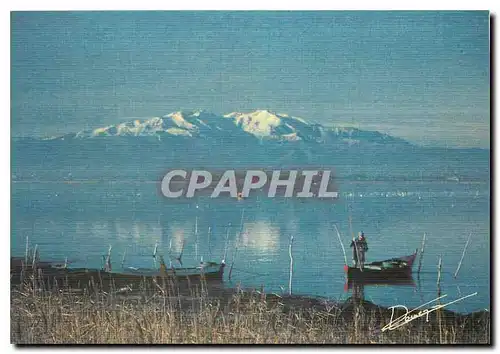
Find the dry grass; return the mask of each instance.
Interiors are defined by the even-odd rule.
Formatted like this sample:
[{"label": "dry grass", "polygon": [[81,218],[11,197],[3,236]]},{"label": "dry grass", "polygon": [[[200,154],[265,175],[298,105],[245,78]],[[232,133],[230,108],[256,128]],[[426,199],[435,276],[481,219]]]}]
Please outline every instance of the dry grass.
[{"label": "dry grass", "polygon": [[170,295],[159,289],[155,292],[121,295],[116,292],[91,291],[75,292],[68,289],[42,289],[29,279],[22,287],[13,287],[11,291],[11,341],[16,344],[106,344],[110,343],[129,344],[186,343],[207,344],[248,343],[277,344],[319,344],[332,343],[339,344],[384,343],[398,344],[409,343],[448,344],[467,343],[471,344],[490,343],[490,319],[488,313],[462,316],[442,310],[428,322],[421,318],[413,321],[395,330],[383,332],[379,329],[390,320],[390,311],[367,302],[338,305],[319,300],[296,297],[282,297],[254,292],[243,292],[237,289],[212,298],[207,291],[196,288],[188,295]]}]

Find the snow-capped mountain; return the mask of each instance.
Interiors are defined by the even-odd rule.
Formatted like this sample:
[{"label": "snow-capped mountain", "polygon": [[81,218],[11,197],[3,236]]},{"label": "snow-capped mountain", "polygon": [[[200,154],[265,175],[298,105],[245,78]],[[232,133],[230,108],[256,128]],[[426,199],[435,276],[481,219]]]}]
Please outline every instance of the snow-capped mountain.
[{"label": "snow-capped mountain", "polygon": [[404,140],[374,131],[366,131],[350,127],[326,127],[320,124],[309,122],[304,119],[281,113],[277,113],[266,110],[259,110],[248,113],[234,112],[223,115],[218,115],[205,111],[183,112],[174,112],[163,116],[139,120],[134,120],[67,135],[62,138],[88,138],[118,136],[155,136],[159,140],[170,137],[207,138],[218,138],[226,136],[252,138],[263,141],[284,141],[295,142],[299,141],[319,143],[341,143],[347,145],[356,145],[361,143],[390,144],[398,143],[407,144]]},{"label": "snow-capped mountain", "polygon": [[[186,112],[175,112],[162,116],[130,121],[57,137],[44,139],[28,138],[14,138],[12,146],[12,170],[17,180],[104,179],[140,179],[155,180],[168,168],[231,168],[238,169],[259,168],[290,168],[294,166],[334,166],[337,176],[350,176],[354,178],[385,178],[389,169],[393,178],[422,178],[422,171],[429,171],[433,178],[446,178],[451,174],[466,178],[468,171],[478,171],[488,163],[488,152],[476,151],[467,152],[473,165],[462,166],[456,161],[463,161],[463,152],[443,149],[431,149],[410,144],[404,140],[374,131],[367,131],[350,127],[327,127],[313,122],[314,118],[304,119],[264,110],[245,113],[235,112],[224,115],[219,115],[204,111]],[[437,165],[446,167],[436,169]]]}]

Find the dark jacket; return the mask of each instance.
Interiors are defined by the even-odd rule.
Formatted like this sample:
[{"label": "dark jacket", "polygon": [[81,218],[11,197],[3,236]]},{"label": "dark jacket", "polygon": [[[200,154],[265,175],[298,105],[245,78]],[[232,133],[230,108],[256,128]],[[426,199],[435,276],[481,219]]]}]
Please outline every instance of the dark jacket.
[{"label": "dark jacket", "polygon": [[366,238],[361,239],[363,240],[358,240],[358,247],[360,247],[360,250],[364,251],[364,252],[368,251],[368,247],[367,243]]},{"label": "dark jacket", "polygon": [[360,240],[357,238],[351,242],[350,247],[352,247],[357,246],[355,247],[359,250],[357,251],[364,251],[364,252],[368,251],[368,247],[367,243],[366,238],[364,238],[361,240]]}]

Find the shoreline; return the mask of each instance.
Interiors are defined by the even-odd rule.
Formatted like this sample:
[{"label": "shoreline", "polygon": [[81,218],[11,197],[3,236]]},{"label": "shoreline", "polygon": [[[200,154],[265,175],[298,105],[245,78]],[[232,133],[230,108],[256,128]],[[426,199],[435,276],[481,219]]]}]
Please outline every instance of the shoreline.
[{"label": "shoreline", "polygon": [[26,274],[22,283],[11,282],[11,342],[15,344],[105,344],[109,343],[126,344],[137,343],[160,344],[237,344],[241,343],[282,344],[490,344],[490,311],[483,311],[461,314],[442,308],[423,316],[412,320],[393,330],[382,330],[391,320],[404,315],[406,311],[401,308],[392,310],[362,299],[350,298],[343,302],[332,301],[322,298],[300,295],[285,295],[271,294],[256,290],[244,290],[240,288],[224,288],[220,282],[207,281],[162,283],[156,279],[135,288],[116,288],[112,285],[103,290],[103,283],[83,284],[78,289],[50,282],[38,276],[42,272]]}]

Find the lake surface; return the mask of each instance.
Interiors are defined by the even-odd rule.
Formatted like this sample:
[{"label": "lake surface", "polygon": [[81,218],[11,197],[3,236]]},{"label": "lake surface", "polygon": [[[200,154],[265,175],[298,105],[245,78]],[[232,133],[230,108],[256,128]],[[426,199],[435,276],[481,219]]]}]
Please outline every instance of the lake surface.
[{"label": "lake surface", "polygon": [[[369,244],[367,262],[412,254],[421,244],[424,231],[427,237],[420,278],[416,276],[418,261],[414,267],[415,286],[367,286],[364,290],[365,298],[378,304],[416,306],[437,297],[437,259],[442,256],[442,294],[447,294],[446,302],[476,292],[474,296],[449,307],[462,313],[490,308],[490,182],[457,183],[452,181],[426,182],[359,182],[339,181],[341,199],[335,203],[311,199],[306,200],[278,198],[270,199],[255,195],[241,202],[228,198],[211,199],[207,198],[168,200],[159,195],[157,183],[97,182],[93,183],[33,182],[12,182],[12,216],[11,255],[23,255],[27,235],[32,245],[38,244],[42,259],[70,260],[73,266],[100,267],[108,246],[113,245],[112,262],[118,268],[126,251],[125,265],[151,267],[153,247],[158,243],[158,252],[167,255],[171,244],[172,254],[177,255],[185,238],[184,266],[196,265],[201,259],[219,261],[223,258],[228,231],[227,263],[231,263],[236,246],[237,250],[231,282],[225,277],[226,286],[234,286],[239,282],[246,287],[256,287],[275,292],[288,291],[289,259],[288,251],[290,236],[294,236],[293,250],[294,262],[293,292],[336,299],[345,299],[352,295],[344,290],[344,257],[333,224],[340,229],[349,262],[351,262],[349,218],[351,214],[353,232],[364,231]],[[453,276],[470,232],[472,237],[456,280]]]}]

